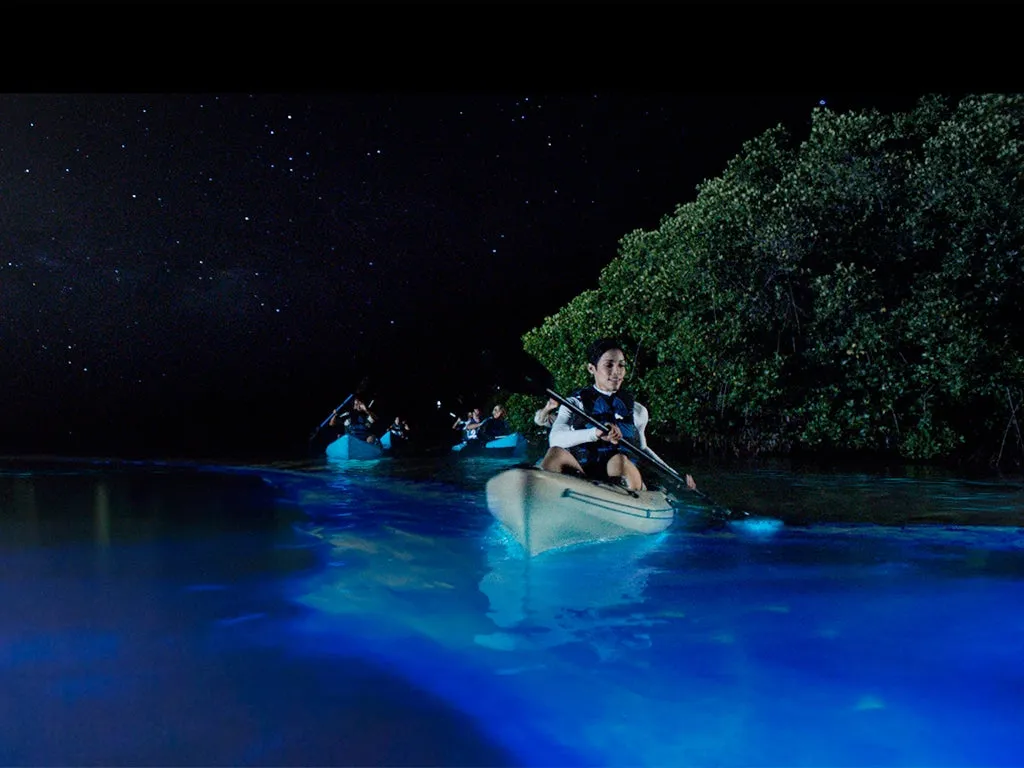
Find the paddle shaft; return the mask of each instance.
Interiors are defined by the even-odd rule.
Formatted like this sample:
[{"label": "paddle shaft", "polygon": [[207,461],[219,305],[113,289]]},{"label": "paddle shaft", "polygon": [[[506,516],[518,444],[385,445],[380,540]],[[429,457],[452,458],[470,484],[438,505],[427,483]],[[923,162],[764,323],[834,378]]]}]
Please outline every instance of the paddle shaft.
[{"label": "paddle shaft", "polygon": [[350,394],[337,408],[333,410],[317,428],[314,433],[315,434],[324,428],[331,419],[354,398],[354,394]]},{"label": "paddle shaft", "polygon": [[[688,488],[692,492],[711,504],[715,504],[705,494],[694,488],[690,488],[685,478],[670,466],[656,457],[648,453],[624,438],[620,438],[619,443],[634,453],[645,458]],[[546,388],[546,393],[561,404],[605,433],[609,431],[608,426],[592,416],[582,409],[549,388]]]}]

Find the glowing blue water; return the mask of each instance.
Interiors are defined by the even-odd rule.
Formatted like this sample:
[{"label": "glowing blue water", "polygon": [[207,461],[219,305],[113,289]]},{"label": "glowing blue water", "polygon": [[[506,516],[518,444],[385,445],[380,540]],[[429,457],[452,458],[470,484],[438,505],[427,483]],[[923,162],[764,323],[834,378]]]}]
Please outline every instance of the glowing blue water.
[{"label": "glowing blue water", "polygon": [[[731,478],[752,494],[774,483],[787,526],[759,518],[725,528],[679,522],[664,534],[524,557],[483,506],[482,483],[500,466],[366,467],[347,471],[196,468],[0,469],[0,691],[0,764],[277,765],[1020,766],[1024,749],[1024,532],[1013,525],[963,525],[975,512],[1021,518],[1018,486],[755,473]],[[961,525],[922,523],[901,527],[835,520],[801,526],[824,493],[845,495],[866,514],[907,519],[906,498],[915,498],[915,519],[942,519],[963,506]]]}]

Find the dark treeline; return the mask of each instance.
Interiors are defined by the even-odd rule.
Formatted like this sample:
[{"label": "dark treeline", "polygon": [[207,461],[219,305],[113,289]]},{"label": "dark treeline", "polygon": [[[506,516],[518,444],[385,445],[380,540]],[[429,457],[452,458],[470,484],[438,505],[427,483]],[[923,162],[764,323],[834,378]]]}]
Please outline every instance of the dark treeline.
[{"label": "dark treeline", "polygon": [[[1020,421],[1024,414],[1024,325],[1017,316],[1024,302],[1024,149],[1022,145],[1024,94],[967,96],[955,104],[940,96],[926,96],[908,113],[883,114],[875,110],[838,114],[824,108],[814,110],[809,136],[797,142],[780,126],[746,143],[720,176],[699,185],[695,200],[678,206],[654,231],[634,231],[621,239],[617,257],[601,273],[596,288],[584,292],[523,337],[524,348],[551,369],[563,391],[587,382],[582,350],[596,334],[621,335],[637,360],[630,384],[652,408],[652,432],[661,440],[680,441],[696,451],[743,456],[789,455],[811,451],[851,452],[1012,468],[1021,466],[1024,450]],[[514,398],[513,417],[524,425],[538,405],[535,398]]]}]

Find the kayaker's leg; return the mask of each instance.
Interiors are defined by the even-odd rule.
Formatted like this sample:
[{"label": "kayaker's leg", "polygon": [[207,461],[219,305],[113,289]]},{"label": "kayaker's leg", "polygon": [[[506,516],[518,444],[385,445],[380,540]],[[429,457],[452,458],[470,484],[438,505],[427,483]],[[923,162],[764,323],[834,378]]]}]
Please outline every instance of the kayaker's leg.
[{"label": "kayaker's leg", "polygon": [[622,453],[618,453],[610,458],[607,464],[607,475],[612,479],[621,477],[625,477],[627,482],[627,487],[631,490],[645,490],[642,478],[637,466]]},{"label": "kayaker's leg", "polygon": [[582,467],[573,455],[564,448],[554,446],[549,448],[547,452],[541,461],[540,468],[546,471],[562,473],[568,470],[582,474],[584,473]]}]

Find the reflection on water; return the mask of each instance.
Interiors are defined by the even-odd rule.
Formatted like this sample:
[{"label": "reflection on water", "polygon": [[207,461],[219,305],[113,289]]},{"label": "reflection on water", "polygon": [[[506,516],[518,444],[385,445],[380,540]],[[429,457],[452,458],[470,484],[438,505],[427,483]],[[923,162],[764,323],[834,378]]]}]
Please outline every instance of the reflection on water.
[{"label": "reflection on water", "polygon": [[10,493],[11,497],[10,512],[6,509],[3,519],[12,521],[15,525],[14,530],[20,532],[20,536],[30,545],[35,545],[39,543],[39,523],[35,492],[35,484],[31,477],[20,477],[16,476],[11,479]]},{"label": "reflection on water", "polygon": [[[296,512],[257,472],[193,467],[60,467],[0,474],[0,688],[0,762],[6,765],[373,765],[513,765],[508,752],[477,735],[465,717],[442,699],[362,653],[335,659],[329,668],[294,654],[279,629],[295,619],[296,606],[287,599],[289,578],[319,570],[321,559],[307,534],[295,532]],[[325,508],[352,508],[346,485],[336,493],[318,493]]]},{"label": "reflection on water", "polygon": [[[479,582],[479,588],[489,601],[488,616],[497,631],[474,637],[476,643],[504,650],[533,650],[579,643],[603,662],[621,651],[620,640],[628,650],[649,644],[649,636],[642,630],[648,621],[640,614],[649,575],[656,569],[645,562],[645,554],[664,544],[665,534],[644,538],[628,539],[595,548],[574,548],[557,557],[527,558],[496,528],[492,535],[502,543],[487,548],[488,571]],[[617,634],[606,631],[615,628],[628,629],[637,626],[637,632]]]},{"label": "reflection on water", "polygon": [[101,548],[109,548],[110,540],[110,522],[111,514],[108,487],[106,483],[101,481],[96,484],[95,496],[94,517],[95,543]]},{"label": "reflection on water", "polygon": [[756,471],[735,471],[719,474],[711,473],[704,478],[705,485],[717,489],[733,508],[782,519],[792,525],[819,524],[825,522],[857,522],[891,525],[930,523],[983,525],[1020,525],[1023,521],[1021,511],[1024,507],[1024,482],[971,481],[934,472],[918,477],[860,474],[795,473],[781,470],[760,469]]},{"label": "reflection on water", "polygon": [[[937,469],[907,467],[901,472],[872,473],[843,473],[816,471],[795,472],[770,465],[754,469],[692,468],[702,491],[718,504],[733,511],[783,520],[789,525],[856,522],[883,525],[901,525],[924,523],[1015,526],[1024,523],[1024,480],[1019,478],[984,480],[965,479]],[[461,459],[446,457],[439,459],[411,459],[398,461],[354,462],[342,471],[325,466],[324,461],[310,460],[274,465],[269,468],[328,474],[385,483],[395,479],[456,487],[473,492],[483,489],[488,479],[500,470],[517,464],[516,460]]]},{"label": "reflection on water", "polygon": [[259,765],[400,764],[428,765],[1015,766],[1024,752],[1022,712],[1024,568],[1021,486],[955,479],[797,474],[776,471],[703,473],[703,487],[721,504],[785,520],[786,526],[675,525],[662,534],[526,556],[487,512],[482,491],[487,479],[509,463],[444,459],[367,462],[338,472],[315,461],[267,468],[97,463],[0,463],[0,762],[7,764]]}]

